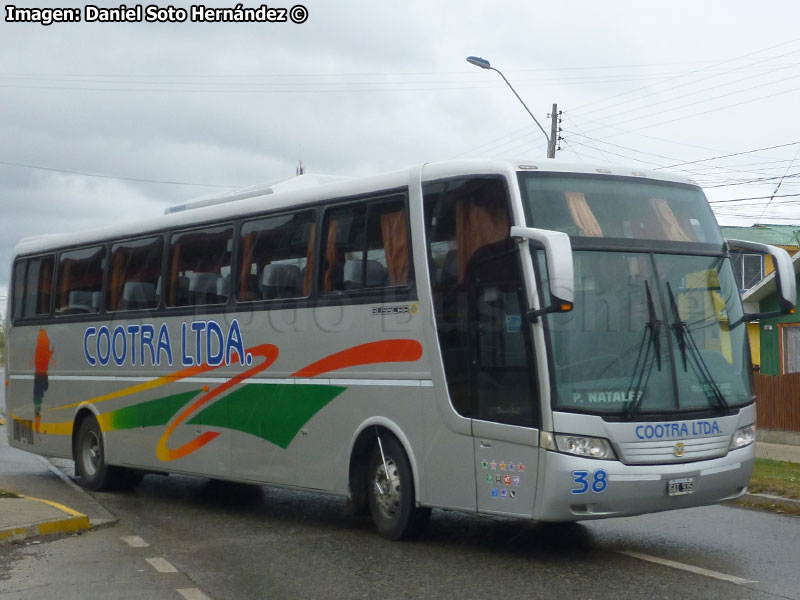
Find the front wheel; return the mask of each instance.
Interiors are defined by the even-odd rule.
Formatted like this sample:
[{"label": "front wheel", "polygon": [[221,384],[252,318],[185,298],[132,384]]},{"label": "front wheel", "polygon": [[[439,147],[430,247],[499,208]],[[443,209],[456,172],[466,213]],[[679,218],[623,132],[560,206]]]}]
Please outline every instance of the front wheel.
[{"label": "front wheel", "polygon": [[380,445],[376,445],[369,462],[368,473],[369,488],[368,493],[370,511],[374,524],[381,535],[391,540],[412,539],[418,536],[424,529],[430,517],[430,509],[417,507],[412,471],[407,457],[400,443],[393,436],[385,435],[381,440],[383,450],[382,454]]},{"label": "front wheel", "polygon": [[86,418],[81,422],[76,439],[74,451],[75,468],[83,486],[93,491],[130,489],[138,485],[142,478],[142,473],[125,468],[106,465],[103,435],[96,419],[92,416]]}]

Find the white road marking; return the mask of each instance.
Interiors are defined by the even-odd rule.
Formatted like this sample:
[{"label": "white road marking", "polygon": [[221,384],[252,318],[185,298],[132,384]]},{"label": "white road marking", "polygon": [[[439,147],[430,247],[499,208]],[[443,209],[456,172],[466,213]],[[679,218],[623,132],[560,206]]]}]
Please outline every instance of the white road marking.
[{"label": "white road marking", "polygon": [[189,588],[187,589],[178,589],[177,591],[187,600],[212,600],[207,596],[200,590],[196,588]]},{"label": "white road marking", "polygon": [[139,536],[122,536],[121,539],[130,546],[139,548],[144,547],[149,547],[149,543],[148,543]]},{"label": "white road marking", "polygon": [[146,561],[151,564],[152,567],[161,573],[174,573],[179,571],[175,567],[164,558],[159,557],[157,558],[147,558]]},{"label": "white road marking", "polygon": [[699,567],[665,559],[641,553],[629,551],[616,551],[620,554],[646,561],[655,563],[705,576],[714,578],[732,583],[738,585],[742,585],[758,583],[757,581],[749,580]]}]

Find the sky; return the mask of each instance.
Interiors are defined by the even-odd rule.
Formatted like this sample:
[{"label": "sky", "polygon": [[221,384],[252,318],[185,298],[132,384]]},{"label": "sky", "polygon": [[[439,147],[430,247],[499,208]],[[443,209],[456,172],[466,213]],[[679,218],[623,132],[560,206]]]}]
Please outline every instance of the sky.
[{"label": "sky", "polygon": [[[308,173],[360,176],[456,157],[539,158],[546,156],[545,137],[497,73],[467,64],[467,55],[483,56],[502,71],[547,131],[553,102],[562,114],[558,159],[664,170],[688,175],[704,186],[720,224],[800,223],[800,36],[797,29],[800,6],[794,1],[709,0],[701,5],[687,0],[522,2],[450,1],[397,3],[305,0],[306,22],[259,23],[137,22],[23,23],[0,20],[0,313],[4,315],[13,247],[22,237],[83,230],[160,214],[169,205],[254,184],[276,182],[293,176],[301,159]],[[78,8],[84,17],[85,2],[16,2],[22,8]],[[234,8],[236,2],[209,2],[204,6]],[[97,2],[102,7],[119,7],[119,3]],[[291,10],[292,3],[268,5]]]}]

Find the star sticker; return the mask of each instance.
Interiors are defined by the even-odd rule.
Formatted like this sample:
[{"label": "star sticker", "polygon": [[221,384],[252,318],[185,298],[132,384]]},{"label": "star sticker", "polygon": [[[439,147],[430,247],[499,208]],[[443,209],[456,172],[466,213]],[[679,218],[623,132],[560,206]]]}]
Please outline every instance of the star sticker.
[{"label": "star sticker", "polygon": [[491,469],[493,470],[497,470],[497,465],[496,461],[492,461],[491,464]]}]

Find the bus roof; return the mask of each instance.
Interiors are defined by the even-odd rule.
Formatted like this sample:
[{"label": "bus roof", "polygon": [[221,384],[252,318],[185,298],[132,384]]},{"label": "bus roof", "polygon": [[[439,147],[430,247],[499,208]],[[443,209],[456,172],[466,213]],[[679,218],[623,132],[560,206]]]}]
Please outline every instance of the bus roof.
[{"label": "bus roof", "polygon": [[22,239],[14,249],[14,256],[31,254],[119,238],[130,238],[165,229],[187,227],[210,221],[224,220],[287,207],[296,207],[332,198],[353,196],[407,186],[412,173],[421,167],[423,171],[422,180],[428,181],[471,174],[502,174],[510,176],[519,171],[555,172],[635,177],[693,185],[697,183],[684,177],[662,172],[621,166],[574,163],[551,159],[513,161],[508,160],[461,159],[432,163],[377,175],[355,178],[306,174],[276,184],[246,188],[225,195],[209,197],[167,209],[166,213],[131,223],[125,223],[83,232],[44,235]]}]

